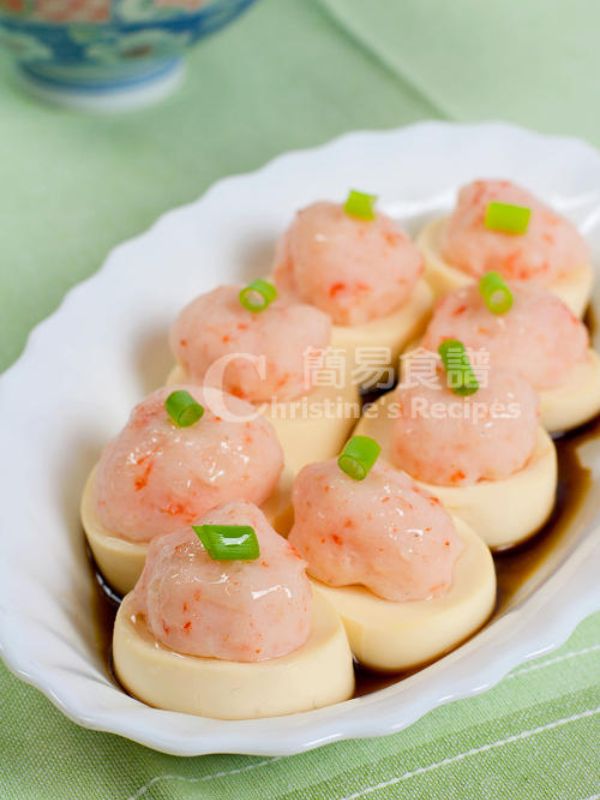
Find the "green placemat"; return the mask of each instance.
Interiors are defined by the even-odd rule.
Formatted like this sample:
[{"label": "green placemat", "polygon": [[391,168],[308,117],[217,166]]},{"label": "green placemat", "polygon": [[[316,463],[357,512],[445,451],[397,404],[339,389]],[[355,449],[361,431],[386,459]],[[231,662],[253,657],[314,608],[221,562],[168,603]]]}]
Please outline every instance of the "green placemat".
[{"label": "green placemat", "polygon": [[[113,245],[145,229],[162,211],[195,198],[217,178],[256,167],[284,150],[313,145],[354,128],[399,126],[423,118],[506,118],[548,131],[576,133],[600,144],[598,105],[600,50],[596,44],[600,10],[595,0],[543,0],[488,2],[457,0],[263,0],[243,20],[200,47],[190,57],[188,80],[182,90],[162,106],[122,117],[88,117],[39,105],[13,88],[8,62],[0,61],[0,369],[8,366],[21,350],[30,327],[52,311],[70,286],[95,271]],[[321,800],[364,797],[383,798],[600,798],[600,613],[584,622],[561,651],[521,667],[488,694],[437,709],[406,731],[390,737],[333,745],[302,756],[275,760],[227,756],[182,759],[161,755],[113,736],[84,731],[63,718],[44,697],[0,668],[0,798],[8,800],[158,798],[317,798]]]}]

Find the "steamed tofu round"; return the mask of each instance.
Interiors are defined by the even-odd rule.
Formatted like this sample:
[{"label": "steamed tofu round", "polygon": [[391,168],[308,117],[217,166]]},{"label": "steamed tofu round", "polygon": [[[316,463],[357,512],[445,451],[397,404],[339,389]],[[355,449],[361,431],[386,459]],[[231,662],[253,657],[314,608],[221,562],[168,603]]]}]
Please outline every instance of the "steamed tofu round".
[{"label": "steamed tofu round", "polygon": [[305,560],[316,589],[328,599],[342,617],[355,657],[367,666],[382,670],[403,670],[429,661],[457,645],[483,623],[491,611],[495,598],[495,575],[493,563],[487,547],[463,522],[453,520],[437,498],[425,491],[406,475],[380,458],[363,480],[354,480],[341,470],[335,460],[307,466],[296,478],[293,495],[295,519],[289,540]]},{"label": "steamed tofu round", "polygon": [[443,655],[460,644],[481,627],[493,611],[496,597],[496,581],[493,561],[486,545],[463,521],[457,519],[454,523],[463,548],[455,564],[452,584],[444,595],[399,603],[383,599],[361,586],[332,587],[313,579],[315,590],[331,603],[342,618],[353,654],[361,664],[376,670],[387,671],[408,670],[425,664]]},{"label": "steamed tofu round", "polygon": [[129,597],[124,600],[116,618],[113,639],[113,655],[116,673],[122,685],[133,695],[149,705],[164,709],[220,719],[251,719],[297,713],[327,706],[351,698],[354,688],[354,677],[352,657],[343,625],[332,607],[318,592],[313,597],[310,635],[302,646],[287,655],[265,661],[250,663],[182,655],[157,643],[148,631],[143,619],[131,613]]},{"label": "steamed tofu round", "polygon": [[[531,451],[525,463],[512,474],[496,479],[484,478],[469,484],[440,485],[412,476],[419,485],[440,499],[449,512],[463,520],[493,549],[502,549],[515,545],[534,534],[547,520],[554,506],[557,482],[557,466],[556,449],[551,439],[541,426],[537,426]],[[407,469],[404,465],[398,462],[393,449],[394,424],[400,412],[396,399],[396,393],[392,392],[381,398],[368,409],[355,430],[355,434],[369,436],[378,441],[382,448],[381,458],[385,458],[399,469]],[[440,429],[446,421],[440,418],[436,423]]]},{"label": "steamed tofu round", "polygon": [[[426,277],[436,296],[471,283],[487,271],[494,270],[501,272],[508,280],[516,280],[545,286],[560,297],[578,316],[582,316],[590,298],[593,276],[588,248],[574,226],[525,190],[507,181],[475,181],[460,190],[456,207],[449,217],[433,221],[422,230],[417,240],[425,261]],[[532,212],[527,232],[521,235],[514,235],[488,229],[484,223],[486,207],[491,200],[528,207]]]},{"label": "steamed tofu round", "polygon": [[100,568],[108,582],[121,592],[127,591],[135,580],[143,563],[147,543],[155,536],[174,531],[183,524],[190,524],[209,509],[229,500],[246,500],[260,505],[269,501],[269,512],[274,522],[288,513],[283,496],[287,478],[282,479],[283,453],[272,426],[264,418],[246,419],[255,413],[254,407],[244,401],[218,393],[233,418],[225,419],[211,411],[204,389],[185,385],[186,390],[205,408],[203,417],[192,426],[179,428],[170,420],[164,404],[171,391],[165,388],[151,394],[135,408],[125,428],[104,450],[93,477],[88,481],[82,502],[82,521],[91,547]]},{"label": "steamed tofu round", "polygon": [[286,540],[275,532],[260,509],[250,503],[232,502],[211,510],[196,522],[198,526],[251,528],[257,552],[250,558],[222,558],[225,544],[216,552],[189,526],[156,539],[150,544],[144,570],[131,595],[131,607],[134,614],[143,616],[150,633],[157,642],[181,654],[241,662],[258,662],[286,655],[302,646],[309,636],[312,597],[305,570],[306,564]]},{"label": "steamed tofu round", "polygon": [[[113,651],[115,669],[121,682],[140,699],[162,708],[222,718],[240,719],[305,710],[348,697],[353,687],[351,655],[337,619],[325,605],[313,610],[313,596],[302,559],[270,526],[258,507],[245,503],[229,503],[207,513],[198,523],[202,525],[250,525],[260,548],[256,559],[215,560],[190,527],[153,539],[141,578],[125,600],[115,624]],[[287,670],[299,692],[290,698]]]},{"label": "steamed tofu round", "polygon": [[274,279],[282,295],[314,305],[329,315],[333,324],[332,345],[346,352],[348,368],[352,369],[364,360],[357,351],[378,348],[388,353],[387,364],[393,366],[404,346],[421,332],[429,316],[433,300],[431,291],[422,277],[422,261],[416,247],[394,221],[378,212],[373,220],[362,220],[349,216],[341,205],[320,201],[300,211],[279,244],[275,260]]},{"label": "steamed tofu round", "polygon": [[476,285],[453,291],[439,301],[421,343],[425,349],[435,351],[445,339],[456,338],[471,350],[484,352],[489,358],[490,366],[503,366],[516,372],[528,381],[540,396],[542,425],[551,432],[562,431],[584,423],[600,411],[600,364],[597,354],[590,349],[588,332],[584,325],[560,299],[543,288],[512,283],[511,287],[513,296],[513,306],[507,313],[497,315],[488,310]]}]

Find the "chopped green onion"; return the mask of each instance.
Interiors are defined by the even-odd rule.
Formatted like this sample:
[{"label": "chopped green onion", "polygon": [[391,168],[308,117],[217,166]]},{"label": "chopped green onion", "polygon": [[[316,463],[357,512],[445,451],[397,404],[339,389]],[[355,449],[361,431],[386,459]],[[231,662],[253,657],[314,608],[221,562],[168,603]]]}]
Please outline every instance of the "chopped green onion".
[{"label": "chopped green onion", "polygon": [[351,478],[358,481],[364,480],[377,460],[381,450],[380,445],[372,438],[365,436],[353,436],[347,443],[344,448],[337,461],[339,468]]},{"label": "chopped green onion", "polygon": [[199,525],[192,527],[211,559],[219,561],[240,560],[256,560],[260,554],[259,543],[255,531],[251,526],[237,525]]},{"label": "chopped green onion", "polygon": [[447,375],[448,386],[456,395],[465,396],[474,394],[479,388],[479,384],[473,370],[463,343],[455,339],[448,339],[441,343],[438,349]]},{"label": "chopped green onion", "polygon": [[374,220],[376,216],[374,206],[378,196],[360,192],[356,190],[351,190],[345,203],[344,210],[347,215],[364,220],[369,221]]},{"label": "chopped green onion", "polygon": [[256,313],[265,310],[277,297],[277,291],[274,285],[262,279],[256,279],[240,291],[239,298],[241,305],[250,312]]},{"label": "chopped green onion", "polygon": [[165,402],[165,407],[168,414],[173,423],[179,427],[188,427],[193,425],[204,415],[204,408],[185,390],[178,390],[171,393],[167,398]]},{"label": "chopped green onion", "polygon": [[527,207],[493,201],[488,203],[485,214],[485,225],[488,229],[516,235],[521,235],[526,233],[528,229],[531,213],[531,209]]},{"label": "chopped green onion", "polygon": [[513,304],[513,294],[501,275],[497,272],[491,271],[482,276],[479,283],[479,289],[481,294],[488,309],[493,313],[499,315],[504,314],[510,310]]}]

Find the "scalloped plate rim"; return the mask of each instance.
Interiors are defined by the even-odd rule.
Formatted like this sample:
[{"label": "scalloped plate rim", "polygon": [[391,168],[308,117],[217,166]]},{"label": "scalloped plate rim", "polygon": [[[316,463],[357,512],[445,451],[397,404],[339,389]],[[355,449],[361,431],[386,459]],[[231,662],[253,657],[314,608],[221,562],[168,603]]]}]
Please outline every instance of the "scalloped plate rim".
[{"label": "scalloped plate rim", "polygon": [[[397,711],[367,725],[353,709],[375,704],[379,696],[392,697],[399,686],[412,686],[447,668],[453,661],[473,657],[472,651],[488,646],[509,623],[519,622],[526,627],[534,624],[542,598],[555,599],[568,577],[569,568],[589,550],[590,559],[582,565],[587,569],[600,552],[592,540],[593,531],[590,527],[577,548],[531,598],[489,626],[465,645],[427,669],[378,693],[324,709],[298,715],[239,723],[199,719],[206,729],[187,737],[159,729],[173,715],[191,721],[185,715],[154,711],[158,716],[156,730],[148,731],[143,723],[106,712],[81,708],[65,690],[64,676],[44,673],[43,666],[27,667],[16,643],[6,640],[4,621],[0,616],[0,654],[9,668],[24,681],[37,687],[68,717],[84,727],[118,734],[163,752],[188,756],[216,752],[227,752],[278,756],[301,752],[341,739],[385,735],[405,728],[433,708],[481,693],[496,685],[515,665],[558,647],[568,636],[577,623],[600,606],[600,594],[584,590],[579,574],[575,588],[581,602],[564,604],[559,608],[554,622],[538,628],[534,637],[517,647],[513,635],[512,649],[494,664],[488,664],[485,677],[441,696],[417,697],[407,702],[401,695]],[[62,320],[78,302],[78,298],[105,282],[109,285],[120,256],[129,249],[151,241],[174,220],[194,211],[213,197],[238,185],[276,173],[286,165],[373,139],[378,140],[450,130],[467,136],[477,132],[485,136],[508,134],[561,146],[576,147],[600,164],[597,152],[588,144],[572,137],[542,135],[500,122],[461,124],[438,122],[421,122],[405,128],[380,131],[363,131],[348,133],[314,148],[296,150],[280,155],[264,166],[245,174],[228,176],[217,182],[198,199],[167,211],[148,229],[114,248],[98,271],[69,290],[57,309],[31,331],[22,355],[0,378],[0,405],[13,382],[35,357],[38,344],[58,331]],[[255,730],[273,727],[272,737],[257,742]],[[306,723],[303,727],[284,724],[299,719]],[[216,740],[226,748],[210,746]],[[281,727],[289,728],[284,737]]]}]

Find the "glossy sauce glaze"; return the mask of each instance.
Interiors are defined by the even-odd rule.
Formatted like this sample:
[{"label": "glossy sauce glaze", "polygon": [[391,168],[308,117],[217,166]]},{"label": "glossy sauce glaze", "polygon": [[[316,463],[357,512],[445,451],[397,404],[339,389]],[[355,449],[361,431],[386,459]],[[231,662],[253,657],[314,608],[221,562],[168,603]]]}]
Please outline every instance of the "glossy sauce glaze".
[{"label": "glossy sauce glaze", "polygon": [[[600,508],[600,497],[596,498],[590,491],[592,484],[591,471],[581,463],[578,453],[579,448],[600,447],[600,416],[586,425],[556,439],[558,455],[559,475],[556,505],[551,517],[541,531],[519,546],[494,554],[498,588],[496,608],[490,622],[502,615],[509,609],[527,598],[561,562],[572,549],[581,535],[586,523]],[[111,650],[112,629],[120,599],[106,584],[96,569],[90,552],[89,557],[94,576],[94,613],[98,646],[109,674],[116,681],[112,667]],[[387,687],[423,668],[424,666],[406,673],[381,674],[356,665],[356,685],[355,696],[363,696]]]}]

